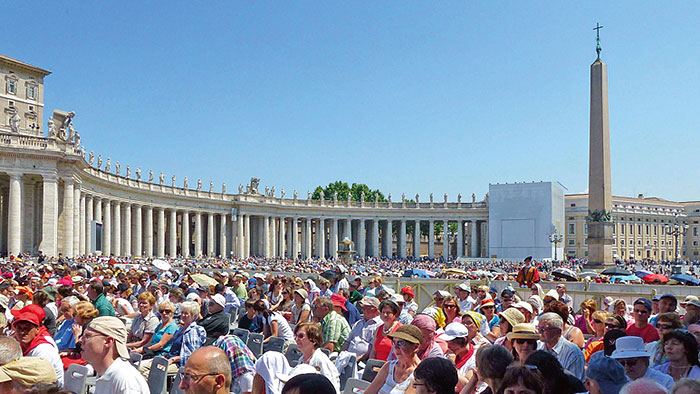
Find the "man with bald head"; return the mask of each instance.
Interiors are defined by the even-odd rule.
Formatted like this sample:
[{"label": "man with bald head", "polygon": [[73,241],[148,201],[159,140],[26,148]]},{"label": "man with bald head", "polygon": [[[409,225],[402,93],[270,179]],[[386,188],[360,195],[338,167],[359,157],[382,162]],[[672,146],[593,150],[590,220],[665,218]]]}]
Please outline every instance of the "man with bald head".
[{"label": "man with bald head", "polygon": [[187,360],[179,388],[185,391],[186,394],[228,394],[231,383],[231,368],[229,358],[223,350],[217,347],[211,346],[206,346],[194,351]]}]

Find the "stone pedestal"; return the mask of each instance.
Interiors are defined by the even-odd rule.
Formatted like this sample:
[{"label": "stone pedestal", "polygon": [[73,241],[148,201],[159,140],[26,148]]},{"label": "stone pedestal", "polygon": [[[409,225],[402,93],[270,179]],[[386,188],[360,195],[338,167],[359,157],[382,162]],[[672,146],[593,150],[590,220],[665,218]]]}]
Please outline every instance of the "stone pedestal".
[{"label": "stone pedestal", "polygon": [[589,247],[588,261],[586,265],[587,268],[606,268],[614,265],[612,258],[613,233],[612,233],[614,224],[611,222],[588,222],[588,249]]}]

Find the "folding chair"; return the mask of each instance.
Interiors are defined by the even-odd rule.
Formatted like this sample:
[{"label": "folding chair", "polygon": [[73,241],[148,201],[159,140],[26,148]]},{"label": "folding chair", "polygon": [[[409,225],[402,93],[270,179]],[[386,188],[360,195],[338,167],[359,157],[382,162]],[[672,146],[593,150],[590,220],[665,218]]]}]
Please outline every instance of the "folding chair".
[{"label": "folding chair", "polygon": [[350,358],[346,366],[340,374],[340,389],[342,393],[349,379],[354,377],[357,367],[357,357],[353,355]]},{"label": "folding chair", "polygon": [[383,365],[385,361],[373,359],[369,359],[366,363],[366,366],[363,372],[362,379],[367,382],[372,382]]},{"label": "folding chair", "polygon": [[268,342],[263,345],[263,353],[270,351],[276,351],[282,353],[284,353],[285,350],[286,340],[282,338],[276,337],[271,337]]},{"label": "folding chair", "polygon": [[259,333],[250,333],[247,343],[248,347],[257,359],[261,356],[263,352],[263,342],[264,338],[263,334]]},{"label": "folding chair", "polygon": [[87,366],[76,364],[71,364],[67,370],[64,375],[64,390],[71,391],[77,394],[86,394],[87,390],[87,374],[90,372]]},{"label": "folding chair", "polygon": [[143,356],[141,353],[131,352],[130,351],[130,355],[129,362],[137,369],[138,369]]},{"label": "folding chair", "polygon": [[330,357],[331,351],[326,348],[321,348],[321,351],[326,354],[326,356]]},{"label": "folding chair", "polygon": [[250,335],[250,331],[240,328],[236,328],[231,331],[232,336],[233,335],[234,335],[238,336],[244,343],[247,343]]},{"label": "folding chair", "polygon": [[167,375],[168,361],[165,357],[157,356],[153,358],[151,367],[149,375],[147,381],[150,393],[151,394],[165,394],[167,391]]},{"label": "folding chair", "polygon": [[358,379],[350,378],[347,382],[342,394],[362,394],[369,387],[370,383],[366,381]]},{"label": "folding chair", "polygon": [[289,364],[292,368],[298,365],[299,361],[299,358],[302,356],[302,352],[298,349],[298,345],[296,344],[289,344],[285,353],[285,356]]},{"label": "folding chair", "polygon": [[173,382],[173,385],[170,391],[170,394],[185,394],[184,390],[180,389],[179,386],[182,379],[182,375],[184,371],[184,366],[180,367],[177,373]]}]

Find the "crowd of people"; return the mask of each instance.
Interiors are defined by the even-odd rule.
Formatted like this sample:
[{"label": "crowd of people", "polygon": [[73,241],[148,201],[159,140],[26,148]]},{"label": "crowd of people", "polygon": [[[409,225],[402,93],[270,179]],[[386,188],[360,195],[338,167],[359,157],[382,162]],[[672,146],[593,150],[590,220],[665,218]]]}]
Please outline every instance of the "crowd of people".
[{"label": "crowd of people", "polygon": [[[529,296],[521,298],[513,287],[498,288],[461,282],[451,291],[437,290],[429,307],[420,310],[411,286],[394,289],[384,283],[382,274],[363,280],[341,264],[333,264],[333,278],[305,279],[293,273],[282,275],[215,269],[210,276],[147,266],[129,267],[99,262],[22,262],[3,265],[0,289],[0,393],[63,393],[65,371],[73,364],[85,365],[96,377],[94,393],[149,393],[147,381],[155,356],[168,360],[168,373],[182,373],[179,387],[188,393],[322,394],[341,392],[341,378],[349,363],[355,363],[358,370],[383,362],[366,389],[365,394],[580,393],[700,393],[700,300],[692,295],[679,300],[669,293],[651,299],[637,298],[630,306],[622,299],[605,298],[600,306],[591,298],[575,306],[563,283],[544,293],[539,272],[531,260],[514,270],[517,282],[529,288]],[[232,326],[262,335],[264,352],[256,355],[244,340],[231,332]],[[273,350],[272,343],[282,341],[283,349],[296,348],[299,359],[290,360],[286,352]],[[143,358],[137,368],[128,360],[137,353]]]}]

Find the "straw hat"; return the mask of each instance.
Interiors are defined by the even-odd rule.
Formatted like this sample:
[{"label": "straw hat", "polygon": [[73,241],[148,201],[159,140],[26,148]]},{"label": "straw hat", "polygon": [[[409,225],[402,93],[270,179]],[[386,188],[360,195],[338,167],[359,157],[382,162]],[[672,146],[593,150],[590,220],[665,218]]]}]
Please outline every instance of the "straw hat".
[{"label": "straw hat", "polygon": [[529,323],[521,323],[515,325],[510,333],[506,335],[507,339],[512,341],[514,339],[532,339],[539,340],[541,335],[537,333],[533,325]]}]

